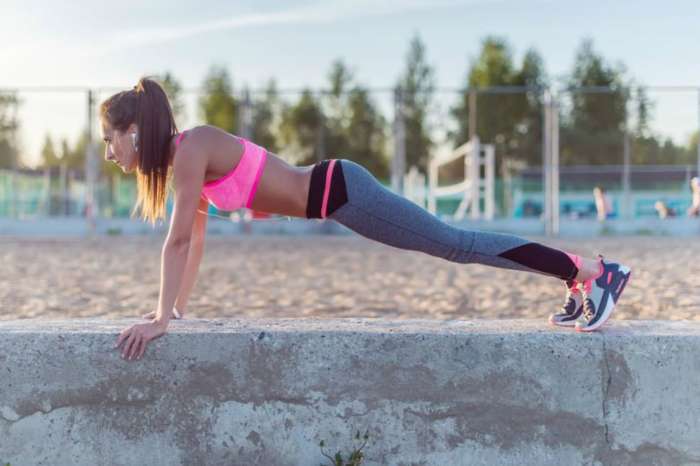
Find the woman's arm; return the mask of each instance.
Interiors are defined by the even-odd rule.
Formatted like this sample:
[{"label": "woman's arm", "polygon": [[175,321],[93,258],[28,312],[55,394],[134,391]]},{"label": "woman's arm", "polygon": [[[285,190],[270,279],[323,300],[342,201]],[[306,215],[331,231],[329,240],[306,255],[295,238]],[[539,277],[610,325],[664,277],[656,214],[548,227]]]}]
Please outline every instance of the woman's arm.
[{"label": "woman's arm", "polygon": [[193,227],[191,241],[184,274],[175,305],[178,311],[182,313],[186,308],[191,292],[195,285],[204,248],[204,243],[206,232],[208,202],[204,199],[200,199],[197,215]]},{"label": "woman's arm", "polygon": [[182,284],[193,235],[193,231],[206,169],[206,158],[195,153],[193,142],[194,134],[181,145],[173,163],[173,179],[175,186],[175,201],[169,230],[162,249],[161,278],[158,305],[155,318],[152,322],[131,326],[120,333],[115,348],[124,344],[122,357],[130,359],[141,358],[148,342],[163,335],[166,331],[179,290]]},{"label": "woman's arm", "polygon": [[162,251],[161,282],[155,320],[157,324],[166,328],[171,317],[171,313],[184,278],[188,255],[193,242],[193,232],[198,208],[201,201],[201,192],[204,181],[206,168],[206,158],[195,152],[194,133],[189,141],[185,141],[179,148],[178,154],[173,163],[173,178],[175,189],[175,199],[170,226]]}]

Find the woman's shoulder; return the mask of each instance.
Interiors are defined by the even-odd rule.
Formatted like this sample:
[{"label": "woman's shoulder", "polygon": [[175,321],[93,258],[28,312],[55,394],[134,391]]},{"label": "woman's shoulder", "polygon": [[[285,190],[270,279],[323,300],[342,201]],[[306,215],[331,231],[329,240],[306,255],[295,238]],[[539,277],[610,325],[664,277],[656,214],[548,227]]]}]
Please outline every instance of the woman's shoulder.
[{"label": "woman's shoulder", "polygon": [[190,142],[196,141],[196,146],[200,148],[215,147],[219,144],[225,141],[230,141],[232,136],[235,140],[240,140],[240,137],[235,135],[216,126],[205,124],[192,127],[183,131],[184,135],[182,142],[183,142],[190,138]]}]

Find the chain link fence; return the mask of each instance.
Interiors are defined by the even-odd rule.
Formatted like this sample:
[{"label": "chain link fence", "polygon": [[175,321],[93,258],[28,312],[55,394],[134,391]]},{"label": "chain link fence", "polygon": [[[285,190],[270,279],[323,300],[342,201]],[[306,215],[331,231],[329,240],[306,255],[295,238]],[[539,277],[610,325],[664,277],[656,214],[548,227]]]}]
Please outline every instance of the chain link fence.
[{"label": "chain link fence", "polygon": [[[538,218],[549,233],[557,233],[559,221],[596,218],[595,187],[602,188],[611,207],[610,218],[632,219],[657,216],[659,201],[680,217],[691,204],[690,179],[698,174],[700,151],[690,140],[700,125],[700,89],[693,87],[650,87],[635,89],[584,88],[574,89],[508,87],[473,90],[435,89],[430,104],[421,116],[412,104],[415,98],[392,89],[365,90],[365,95],[333,95],[326,91],[279,90],[272,96],[266,91],[235,93],[235,115],[211,123],[263,145],[292,164],[309,164],[325,158],[350,158],[365,164],[383,184],[427,208],[431,188],[428,175],[430,161],[450,154],[458,147],[476,137],[481,145],[492,147],[495,178],[488,190],[483,186],[486,167],[468,172],[464,157],[440,166],[437,176],[439,186],[482,183],[482,192],[491,192],[494,219]],[[0,217],[19,218],[57,216],[128,217],[136,197],[135,180],[105,162],[96,113],[97,104],[119,89],[51,88],[0,89],[0,96],[16,98],[16,105],[6,99],[0,111]],[[200,107],[204,95],[202,89],[183,89],[174,105],[180,130],[208,121]],[[436,215],[450,218],[466,198],[462,191],[437,198]],[[482,196],[476,203],[482,208],[489,200]],[[209,212],[227,215],[211,207]],[[371,146],[372,154],[360,153]],[[50,134],[53,151],[46,140]]]}]

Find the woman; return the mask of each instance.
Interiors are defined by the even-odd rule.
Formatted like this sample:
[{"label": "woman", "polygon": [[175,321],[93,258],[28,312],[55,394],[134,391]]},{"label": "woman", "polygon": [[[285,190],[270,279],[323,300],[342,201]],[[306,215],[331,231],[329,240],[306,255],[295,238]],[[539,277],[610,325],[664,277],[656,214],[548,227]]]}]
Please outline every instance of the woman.
[{"label": "woman", "polygon": [[137,205],[143,218],[152,222],[164,217],[169,179],[174,182],[174,206],[169,229],[162,251],[161,283],[157,310],[145,316],[150,322],[129,327],[120,333],[115,348],[123,345],[123,357],[138,359],[144,354],[147,342],[164,334],[173,314],[177,318],[184,309],[193,286],[201,257],[205,233],[207,202],[227,212],[242,207],[271,213],[304,218],[329,218],[368,238],[399,248],[419,251],[458,263],[477,263],[503,268],[540,273],[558,278],[566,284],[567,294],[562,311],[550,316],[550,324],[575,327],[577,331],[594,331],[609,318],[630,276],[629,267],[603,260],[583,258],[511,235],[465,230],[448,225],[417,205],[383,187],[364,167],[346,159],[324,160],[309,167],[295,167],[251,142],[211,126],[201,126],[178,133],[166,94],[156,82],[143,77],[133,89],[115,94],[100,105],[100,116],[106,148],[105,159],[119,164],[126,173],[136,171],[138,192]]},{"label": "woman", "polygon": [[614,213],[609,199],[606,193],[605,189],[600,186],[596,186],[593,191],[595,202],[598,220],[601,222],[614,217]]}]

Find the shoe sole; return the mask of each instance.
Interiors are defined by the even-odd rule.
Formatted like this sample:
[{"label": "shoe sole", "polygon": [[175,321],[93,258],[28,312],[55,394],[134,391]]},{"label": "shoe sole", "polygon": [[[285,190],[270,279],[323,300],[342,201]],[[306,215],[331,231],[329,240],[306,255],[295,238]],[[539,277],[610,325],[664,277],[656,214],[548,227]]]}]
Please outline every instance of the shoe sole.
[{"label": "shoe sole", "polygon": [[564,327],[571,327],[575,326],[576,320],[566,321],[562,321],[556,322],[558,321],[553,320],[553,316],[550,316],[548,320],[549,324],[553,326]]},{"label": "shoe sole", "polygon": [[[574,329],[578,332],[590,332],[594,331],[602,326],[609,318],[613,311],[616,306],[616,302],[612,299],[608,299],[608,304],[607,302],[606,308],[601,318],[593,325],[589,327],[577,327]],[[626,275],[622,284],[617,286],[621,287],[617,297],[618,301],[631,277],[631,269],[625,267],[627,270]]]}]

